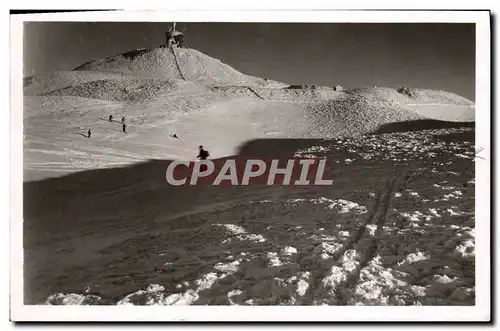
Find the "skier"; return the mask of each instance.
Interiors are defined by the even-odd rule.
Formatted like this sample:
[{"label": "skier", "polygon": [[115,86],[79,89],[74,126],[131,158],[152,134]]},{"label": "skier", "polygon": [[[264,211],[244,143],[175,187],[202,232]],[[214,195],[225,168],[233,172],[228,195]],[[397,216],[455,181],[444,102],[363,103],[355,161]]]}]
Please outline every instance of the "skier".
[{"label": "skier", "polygon": [[112,122],[113,118],[113,116],[111,115],[109,115],[109,122]]},{"label": "skier", "polygon": [[91,136],[91,131],[89,128],[87,137],[90,138]]},{"label": "skier", "polygon": [[125,124],[125,117],[122,117],[122,121],[121,119],[122,124]]},{"label": "skier", "polygon": [[122,129],[124,133],[128,133],[126,131],[126,125],[124,122],[122,125]]},{"label": "skier", "polygon": [[176,139],[180,139],[176,134],[172,134],[174,135],[171,135],[171,137]]},{"label": "skier", "polygon": [[202,145],[200,145],[199,148],[199,153],[197,157],[198,158],[201,160],[206,160],[209,156],[209,152],[206,150],[204,150]]}]

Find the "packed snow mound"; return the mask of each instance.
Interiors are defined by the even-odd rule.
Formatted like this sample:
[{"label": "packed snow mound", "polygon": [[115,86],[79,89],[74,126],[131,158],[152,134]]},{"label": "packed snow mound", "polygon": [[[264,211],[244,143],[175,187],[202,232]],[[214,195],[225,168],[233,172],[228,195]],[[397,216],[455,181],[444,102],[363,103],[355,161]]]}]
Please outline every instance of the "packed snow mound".
[{"label": "packed snow mound", "polygon": [[419,103],[435,103],[450,104],[471,106],[475,103],[463,97],[453,93],[440,90],[423,89],[409,88],[406,87],[396,90],[401,94],[405,95],[410,98],[412,102]]},{"label": "packed snow mound", "polygon": [[304,85],[290,85],[288,86],[276,87],[262,86],[217,86],[212,88],[212,91],[225,93],[229,95],[245,95],[253,97],[257,97],[263,100],[283,102],[306,102],[318,102],[335,99],[336,100],[344,99],[348,97],[348,95],[342,91],[336,91],[334,88],[326,86]]},{"label": "packed snow mound", "polygon": [[[84,84],[51,92],[41,96],[25,96],[23,115],[25,119],[38,117],[58,121],[59,125],[61,120],[66,121],[70,120],[69,126],[73,127],[84,118],[90,117],[92,122],[96,121],[107,120],[109,115],[120,116],[127,115],[137,119],[141,118],[140,122],[144,124],[143,118],[147,115],[149,124],[155,124],[154,119],[162,121],[171,120],[177,114],[186,114],[198,111],[207,106],[224,100],[221,96],[211,92],[206,88],[189,82],[177,83],[161,82],[153,80],[131,80],[126,83],[114,81],[99,81]],[[88,120],[83,121],[88,124]]]},{"label": "packed snow mound", "polygon": [[384,106],[394,109],[398,108],[403,111],[410,111],[425,119],[459,122],[475,122],[475,107],[473,102],[467,99],[453,93],[437,90],[403,88],[399,89],[395,89],[382,87],[357,89],[345,91],[349,96],[348,98],[356,101],[361,99],[375,105]]},{"label": "packed snow mound", "polygon": [[97,113],[105,109],[108,113],[123,108],[123,104],[119,102],[114,102],[110,101],[86,98],[70,96],[57,97],[49,96],[25,96],[24,101],[23,116],[27,119],[33,117],[43,117],[48,120],[52,120],[70,116],[74,116],[78,118],[84,113]]},{"label": "packed snow mound", "polygon": [[381,101],[391,102],[403,105],[422,104],[446,104],[470,106],[474,106],[473,102],[463,97],[453,93],[439,90],[407,88],[408,87],[397,89],[382,87],[377,87],[373,88],[355,89],[345,91],[353,96],[357,96],[375,99]]},{"label": "packed snow mound", "polygon": [[412,90],[416,93],[410,97],[391,88],[369,88],[367,89],[359,89],[347,90],[339,92],[337,97],[333,97],[329,100],[309,104],[307,113],[314,128],[315,135],[319,137],[353,137],[374,132],[388,124],[417,121],[436,120],[454,122],[475,122],[475,113],[473,104],[466,99],[452,93],[429,90]]},{"label": "packed snow mound", "polygon": [[401,122],[425,119],[426,118],[412,111],[404,109],[396,104],[376,99],[372,97],[352,97],[352,94],[349,98],[327,101],[319,103],[309,104],[307,113],[314,128],[315,135],[319,137],[326,137],[330,138],[343,137],[353,137],[373,132],[383,125],[396,122]]},{"label": "packed snow mound", "polygon": [[349,95],[349,98],[357,100],[360,99],[373,100],[377,102],[394,103],[394,104],[403,105],[410,102],[409,96],[399,93],[396,89],[384,87],[376,87],[374,88],[357,88],[344,91]]},{"label": "packed snow mound", "polygon": [[88,62],[74,69],[76,71],[88,70],[102,72],[127,73],[134,73],[132,74],[143,73],[153,75],[161,75],[173,79],[182,79],[181,75],[176,65],[175,54],[168,48],[159,49],[144,49],[133,51],[102,59]]},{"label": "packed snow mound", "polygon": [[267,85],[277,83],[263,79],[246,75],[219,60],[206,55],[203,53],[193,49],[179,48],[165,48],[161,47],[133,51],[100,60],[91,61],[76,68],[77,71],[90,70],[90,71],[124,73],[144,74],[171,79],[180,79],[197,82],[209,85],[236,85],[247,84],[267,86]]},{"label": "packed snow mound", "polygon": [[304,85],[306,86],[290,85],[289,87],[280,89],[272,89],[257,87],[255,89],[263,98],[276,101],[284,101],[307,102],[319,102],[334,99],[340,100],[341,99],[345,99],[348,95],[342,91],[338,91],[331,87],[326,86]]},{"label": "packed snow mound", "polygon": [[151,78],[138,78],[140,79],[118,80],[111,80],[105,79],[88,82],[79,85],[71,86],[44,94],[48,96],[73,96],[80,97],[113,101],[141,101],[151,99],[161,94],[176,91],[181,86],[177,82],[171,81],[163,81]]},{"label": "packed snow mound", "polygon": [[25,78],[23,86],[24,88],[24,96],[30,96],[43,95],[48,93],[66,88],[80,85],[91,82],[103,80],[109,80],[126,81],[130,79],[134,79],[135,76],[130,74],[125,74],[104,72],[86,71],[58,71],[47,73],[39,74],[35,76]]}]

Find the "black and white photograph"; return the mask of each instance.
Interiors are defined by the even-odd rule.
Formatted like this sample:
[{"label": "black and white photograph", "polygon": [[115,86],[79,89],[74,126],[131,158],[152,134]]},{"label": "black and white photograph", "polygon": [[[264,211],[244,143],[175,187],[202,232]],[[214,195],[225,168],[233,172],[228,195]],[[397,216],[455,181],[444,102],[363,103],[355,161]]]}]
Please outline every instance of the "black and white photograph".
[{"label": "black and white photograph", "polygon": [[[85,313],[88,319],[131,320],[137,306],[171,310],[239,306],[246,319],[285,319],[276,308],[260,313],[245,311],[247,306],[300,306],[337,320],[370,318],[381,319],[487,320],[489,315],[490,225],[490,59],[489,12],[380,12],[320,14],[317,21],[288,19],[264,21],[230,18],[197,20],[179,15],[128,15],[121,20],[119,13],[92,13],[13,15],[19,56],[12,59],[20,66],[12,75],[11,115],[18,124],[17,170],[10,185],[17,185],[18,209],[11,218],[11,254],[18,261],[11,264],[13,306],[19,304],[19,319],[67,320],[59,306],[96,309],[107,305],[125,311],[124,316]],[[414,307],[401,315],[372,310],[362,317],[359,309],[382,307]],[[42,309],[30,317],[25,309]],[[160,320],[171,320],[173,315],[155,316]],[[229,316],[210,316],[206,319],[237,318]]]}]

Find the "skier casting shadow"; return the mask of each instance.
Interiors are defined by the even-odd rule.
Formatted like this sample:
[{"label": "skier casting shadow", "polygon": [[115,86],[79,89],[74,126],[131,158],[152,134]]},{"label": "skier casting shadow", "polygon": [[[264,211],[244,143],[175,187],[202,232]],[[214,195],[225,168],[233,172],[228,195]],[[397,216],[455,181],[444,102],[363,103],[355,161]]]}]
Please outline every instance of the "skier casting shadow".
[{"label": "skier casting shadow", "polygon": [[206,160],[209,156],[209,152],[206,150],[202,148],[204,147],[200,145],[199,148],[199,153],[197,157],[198,159],[202,160]]},{"label": "skier casting shadow", "polygon": [[[202,148],[204,147],[200,145],[199,148],[199,153],[197,157],[197,159],[203,160],[207,160],[208,156],[209,158],[209,152],[206,150]],[[208,170],[208,166],[206,165],[202,165],[201,164],[200,171],[204,171]]]}]

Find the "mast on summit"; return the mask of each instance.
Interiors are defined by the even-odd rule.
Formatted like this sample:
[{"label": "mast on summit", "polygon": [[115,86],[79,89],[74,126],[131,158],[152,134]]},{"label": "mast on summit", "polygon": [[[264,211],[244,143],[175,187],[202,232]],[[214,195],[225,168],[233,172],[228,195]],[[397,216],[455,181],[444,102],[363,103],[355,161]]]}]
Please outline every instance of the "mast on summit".
[{"label": "mast on summit", "polygon": [[182,48],[183,46],[183,33],[179,31],[176,30],[176,22],[173,22],[169,29],[166,33],[166,45],[169,47],[177,47]]}]

